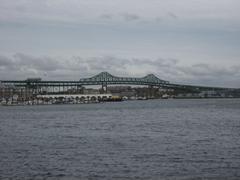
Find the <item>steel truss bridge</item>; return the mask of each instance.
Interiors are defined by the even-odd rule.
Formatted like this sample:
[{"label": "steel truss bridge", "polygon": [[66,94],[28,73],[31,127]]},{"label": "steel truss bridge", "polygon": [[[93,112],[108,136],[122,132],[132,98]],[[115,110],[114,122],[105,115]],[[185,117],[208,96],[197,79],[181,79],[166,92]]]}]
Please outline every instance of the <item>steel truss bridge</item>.
[{"label": "steel truss bridge", "polygon": [[150,87],[169,88],[193,89],[204,90],[222,90],[227,88],[199,86],[184,85],[178,84],[173,84],[168,81],[167,81],[160,79],[153,74],[149,74],[146,76],[141,78],[125,77],[120,77],[114,76],[107,72],[102,72],[90,78],[82,78],[78,81],[46,81],[42,80],[39,78],[30,78],[26,80],[6,80],[0,81],[1,85],[6,87],[10,87],[34,89],[61,87],[64,88],[64,87],[75,88],[77,89],[83,87],[81,86],[96,85],[101,85],[103,89],[105,86],[107,89],[107,85],[115,85],[119,84],[130,85],[141,85]]}]

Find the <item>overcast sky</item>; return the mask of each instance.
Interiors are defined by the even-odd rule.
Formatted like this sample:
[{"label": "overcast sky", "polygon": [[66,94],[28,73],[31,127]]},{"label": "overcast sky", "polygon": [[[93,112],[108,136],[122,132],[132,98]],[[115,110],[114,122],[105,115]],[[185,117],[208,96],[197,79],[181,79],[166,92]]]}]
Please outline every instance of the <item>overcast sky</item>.
[{"label": "overcast sky", "polygon": [[87,77],[92,76],[102,71],[107,71],[115,75],[140,77],[152,72],[160,78],[176,83],[222,86],[240,87],[240,0],[126,0],[0,0],[0,79],[25,79],[29,77],[41,77],[45,79],[58,80],[62,79],[77,80],[81,77]]}]

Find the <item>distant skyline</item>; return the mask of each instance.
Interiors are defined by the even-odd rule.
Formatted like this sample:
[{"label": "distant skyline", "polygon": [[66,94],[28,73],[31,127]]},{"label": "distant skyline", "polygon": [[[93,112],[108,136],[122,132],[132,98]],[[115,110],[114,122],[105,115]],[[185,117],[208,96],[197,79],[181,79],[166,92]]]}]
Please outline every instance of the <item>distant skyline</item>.
[{"label": "distant skyline", "polygon": [[25,79],[29,77],[41,77],[46,80],[77,80],[83,77],[88,77],[103,71],[120,76],[131,76],[140,77],[150,73],[156,74],[160,78],[175,83],[232,87],[240,87],[240,0],[214,0],[210,1],[204,0],[171,0],[167,1],[159,0],[90,0],[86,1],[80,0],[20,0],[16,1],[8,0],[0,0],[0,80],[13,79]]}]

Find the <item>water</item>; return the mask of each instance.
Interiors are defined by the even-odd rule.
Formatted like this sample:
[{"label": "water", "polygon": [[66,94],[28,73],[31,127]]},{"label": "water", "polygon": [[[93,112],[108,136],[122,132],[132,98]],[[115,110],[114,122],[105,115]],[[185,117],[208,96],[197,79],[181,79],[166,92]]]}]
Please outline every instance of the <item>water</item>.
[{"label": "water", "polygon": [[212,100],[162,100],[132,101],[116,103],[67,105],[26,106],[12,107],[0,107],[0,179],[87,179],[91,180],[100,179],[195,179],[240,179],[240,99],[214,99]]}]

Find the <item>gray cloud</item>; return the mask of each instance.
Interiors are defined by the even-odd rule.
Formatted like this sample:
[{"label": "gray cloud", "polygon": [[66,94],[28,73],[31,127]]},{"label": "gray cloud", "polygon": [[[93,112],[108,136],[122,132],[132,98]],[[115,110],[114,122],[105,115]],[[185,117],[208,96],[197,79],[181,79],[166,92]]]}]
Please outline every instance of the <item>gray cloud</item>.
[{"label": "gray cloud", "polygon": [[98,0],[85,1],[67,0],[56,1],[48,0],[35,1],[25,0],[12,1],[6,0],[0,0],[1,4],[0,11],[1,12],[0,17],[16,18],[21,17],[26,17],[41,18],[45,19],[54,16],[59,19],[73,18],[72,15],[74,14],[78,15],[82,13],[90,17],[94,16],[107,12],[127,12],[136,13],[136,9],[142,9],[141,14],[154,15],[162,15],[163,9],[169,12],[169,16],[176,17],[176,15],[193,18],[198,17],[206,17],[210,18],[215,17],[220,17],[239,18],[239,11],[238,13],[239,1],[237,0],[220,0],[216,2],[214,1],[202,0],[197,2],[189,0],[176,1],[165,1],[161,0],[155,1],[145,1],[133,0],[130,2],[126,0],[116,0],[114,1],[102,0],[100,4]]},{"label": "gray cloud", "polygon": [[35,76],[44,75],[45,72],[50,72],[55,71],[59,69],[63,69],[63,66],[55,59],[48,57],[37,57],[31,56],[24,54],[18,53],[12,56],[13,57],[0,56],[0,70],[1,68],[0,76],[5,79],[11,78],[12,79],[26,78],[26,76]]},{"label": "gray cloud", "polygon": [[131,13],[124,13],[123,15],[122,13],[122,18],[123,16],[124,20],[129,21],[136,21],[141,19],[141,17],[139,15]]},{"label": "gray cloud", "polygon": [[104,19],[109,20],[113,18],[113,15],[111,14],[104,14],[100,15],[100,18]]},{"label": "gray cloud", "polygon": [[171,12],[168,12],[167,15],[173,19],[178,19],[178,17],[175,13]]},{"label": "gray cloud", "polygon": [[18,53],[13,56],[16,66],[21,67],[38,70],[41,71],[54,71],[62,68],[62,65],[55,59],[48,57],[36,57],[20,53]]},{"label": "gray cloud", "polygon": [[153,59],[135,58],[130,59],[111,56],[97,57],[85,58],[77,56],[67,59],[48,57],[37,57],[19,53],[12,56],[13,57],[0,56],[0,75],[1,79],[25,79],[28,77],[42,77],[43,79],[60,80],[77,80],[81,77],[89,77],[103,71],[108,71],[114,75],[123,76],[132,76],[139,77],[144,76],[148,73],[155,73],[159,78],[167,80],[171,82],[189,84],[223,86],[240,87],[240,67],[214,67],[207,64],[197,64],[186,66],[180,65],[180,61],[176,59],[166,58]]},{"label": "gray cloud", "polygon": [[12,62],[12,60],[5,56],[0,55],[0,67],[9,66],[13,65],[12,64],[11,60]]},{"label": "gray cloud", "polygon": [[115,21],[120,18],[122,18],[127,22],[132,22],[139,21],[148,23],[159,22],[163,22],[164,20],[175,19],[175,20],[179,18],[176,14],[172,12],[168,12],[164,15],[160,16],[153,16],[151,17],[141,16],[135,13],[127,12],[126,13],[114,14],[110,14],[104,13],[99,16],[101,18],[99,19],[107,20],[111,20]]},{"label": "gray cloud", "polygon": [[172,19],[177,20],[179,18],[175,13],[171,12],[167,12],[165,15],[163,14],[160,16],[150,16],[152,17],[141,16],[135,13],[127,12],[126,13],[114,14],[109,14],[105,13],[100,15],[100,19],[107,20],[113,20],[113,22],[120,18],[121,19],[122,17],[124,21],[128,22],[132,22],[139,21],[149,23],[158,22],[169,21],[167,20]]},{"label": "gray cloud", "polygon": [[161,17],[156,17],[155,20],[157,22],[162,22],[163,20],[163,18]]}]

